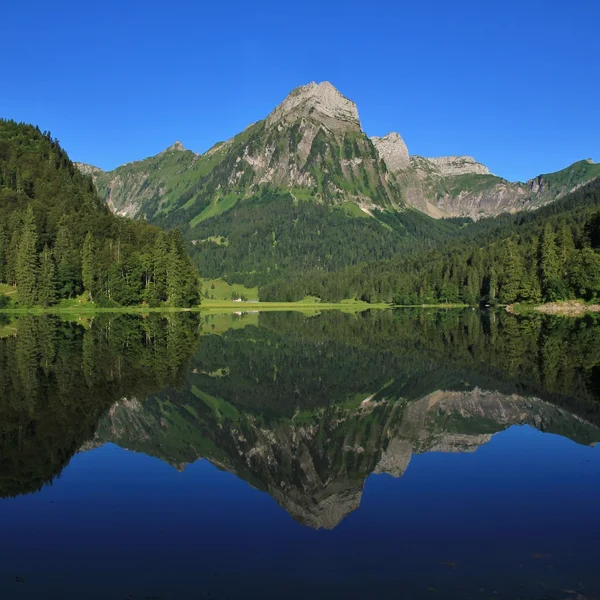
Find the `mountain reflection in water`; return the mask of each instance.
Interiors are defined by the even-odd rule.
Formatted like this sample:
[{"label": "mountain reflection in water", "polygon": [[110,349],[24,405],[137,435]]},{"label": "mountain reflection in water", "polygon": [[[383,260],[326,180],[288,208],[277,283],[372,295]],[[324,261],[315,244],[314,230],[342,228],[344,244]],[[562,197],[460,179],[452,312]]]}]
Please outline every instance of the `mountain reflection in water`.
[{"label": "mountain reflection in water", "polygon": [[[489,443],[493,435],[514,426],[528,426],[589,447],[600,440],[600,322],[591,318],[576,321],[473,311],[373,311],[356,315],[330,312],[309,316],[298,313],[265,313],[236,316],[191,314],[103,315],[73,323],[54,317],[22,317],[0,328],[0,495],[13,503],[50,485],[61,486],[61,474],[75,455],[82,461],[108,443],[164,461],[180,471],[202,458],[266,493],[300,523],[314,529],[336,530],[345,517],[359,508],[368,476],[384,473],[396,479],[419,466],[410,464],[415,455],[430,453],[472,453]],[[412,595],[433,591],[426,584]],[[555,597],[575,597],[573,589]],[[376,533],[369,543],[378,544]]]}]

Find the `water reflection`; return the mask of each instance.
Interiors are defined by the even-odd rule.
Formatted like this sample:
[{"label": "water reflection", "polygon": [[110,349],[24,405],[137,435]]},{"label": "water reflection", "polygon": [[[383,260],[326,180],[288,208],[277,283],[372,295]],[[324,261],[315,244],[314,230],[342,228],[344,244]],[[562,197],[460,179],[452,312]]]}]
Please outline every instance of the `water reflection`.
[{"label": "water reflection", "polygon": [[488,442],[492,435],[514,425],[526,425],[588,445],[600,441],[600,331],[594,318],[576,321],[517,317],[502,313],[401,311],[351,315],[329,312],[308,317],[298,313],[271,313],[236,316],[150,315],[144,318],[122,315],[70,322],[54,317],[23,317],[1,328],[5,337],[0,340],[0,494],[5,497],[33,492],[55,479],[75,453],[110,443],[160,459],[180,469],[202,457],[269,494],[295,519],[308,527],[331,529],[360,505],[364,482],[371,473],[402,477],[414,454],[429,452],[472,452]]}]

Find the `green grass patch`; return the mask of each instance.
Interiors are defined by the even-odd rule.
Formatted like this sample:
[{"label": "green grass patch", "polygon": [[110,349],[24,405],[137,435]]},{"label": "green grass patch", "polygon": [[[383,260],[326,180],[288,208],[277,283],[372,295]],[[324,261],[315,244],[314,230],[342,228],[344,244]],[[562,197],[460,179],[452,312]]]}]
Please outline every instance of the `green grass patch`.
[{"label": "green grass patch", "polygon": [[243,297],[249,300],[258,300],[258,287],[249,288],[241,284],[230,284],[220,279],[202,281],[202,288],[203,294],[208,297],[207,302],[211,300],[225,300],[230,301],[234,292],[240,297]]},{"label": "green grass patch", "polygon": [[364,401],[372,397],[375,394],[371,394],[362,392],[349,397],[343,404],[344,408],[351,410],[358,408],[362,403]]},{"label": "green grass patch", "polygon": [[[313,202],[317,201],[314,191],[308,188],[293,187],[290,192],[291,196],[297,201]],[[289,190],[282,190],[286,192]]]},{"label": "green grass patch", "polygon": [[360,208],[358,205],[352,202],[345,202],[340,204],[337,208],[342,210],[346,215],[358,218],[371,218],[371,216]]},{"label": "green grass patch", "polygon": [[0,325],[0,339],[8,337],[11,337],[17,334],[18,331],[16,326],[10,323],[6,324],[4,324]]},{"label": "green grass patch", "polygon": [[204,221],[227,211],[235,206],[240,198],[238,194],[230,194],[214,200],[198,215],[190,221],[190,227],[192,228]]},{"label": "green grass patch", "polygon": [[219,246],[225,246],[225,247],[229,246],[229,241],[227,237],[223,236],[210,236],[206,238],[201,240],[198,240],[199,243],[213,243]]},{"label": "green grass patch", "polygon": [[239,418],[240,413],[234,406],[223,400],[217,398],[199,390],[196,386],[192,386],[191,390],[194,396],[198,398],[208,406],[219,419],[225,417],[231,420],[235,420]]},{"label": "green grass patch", "polygon": [[600,164],[593,163],[586,160],[582,160],[577,162],[562,170],[554,173],[540,175],[548,186],[554,188],[556,192],[567,191],[578,185],[596,178],[600,176]]},{"label": "green grass patch", "polygon": [[243,313],[240,315],[236,315],[235,312],[226,312],[224,313],[209,313],[204,316],[202,322],[202,330],[209,333],[220,334],[230,330],[241,329],[251,325],[258,325],[259,318],[259,313]]},{"label": "green grass patch", "polygon": [[[0,296],[3,296],[9,299],[11,303],[18,302],[18,293],[16,289],[12,286],[5,284],[0,284]],[[2,303],[7,302],[3,298]]]},{"label": "green grass patch", "polygon": [[480,174],[467,174],[446,178],[446,182],[448,193],[452,196],[458,196],[462,191],[477,192],[485,191],[492,188],[499,183],[504,183],[507,181],[494,175]]}]

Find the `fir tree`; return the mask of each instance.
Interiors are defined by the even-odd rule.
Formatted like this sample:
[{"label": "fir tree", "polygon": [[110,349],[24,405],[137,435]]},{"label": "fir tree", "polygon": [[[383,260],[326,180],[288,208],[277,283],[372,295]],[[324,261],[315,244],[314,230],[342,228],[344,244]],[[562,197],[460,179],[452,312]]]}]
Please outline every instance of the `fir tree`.
[{"label": "fir tree", "polygon": [[567,270],[569,262],[574,252],[575,247],[572,230],[566,223],[561,223],[556,240],[560,264],[561,271],[560,275],[564,279],[567,275]]},{"label": "fir tree", "polygon": [[182,265],[176,243],[172,242],[169,252],[166,258],[166,278],[167,300],[172,306],[182,306],[183,302],[182,288],[183,286],[183,276]]},{"label": "fir tree", "polygon": [[57,230],[56,241],[53,252],[57,268],[57,286],[60,297],[73,297],[78,291],[77,281],[79,276],[78,258],[69,228],[65,224],[61,224]]},{"label": "fir tree", "polygon": [[555,234],[550,223],[546,223],[540,241],[540,278],[543,297],[547,300],[554,300],[561,299],[564,294],[561,283],[561,261],[559,257]]},{"label": "fir tree", "polygon": [[38,301],[42,306],[47,307],[55,304],[57,299],[56,278],[56,271],[53,258],[47,245],[46,244],[41,255],[39,275],[38,286]]},{"label": "fir tree", "polygon": [[3,224],[0,224],[0,282],[7,283],[6,257],[9,244],[9,240],[6,228]]},{"label": "fir tree", "polygon": [[15,269],[15,278],[19,293],[19,299],[22,304],[26,306],[33,306],[37,298],[38,260],[36,248],[37,244],[37,234],[33,211],[30,205],[25,214],[24,220],[19,241]]},{"label": "fir tree", "polygon": [[82,279],[84,290],[88,294],[89,299],[93,301],[94,281],[94,271],[95,249],[95,245],[93,236],[91,232],[88,232],[84,241],[82,252]]},{"label": "fir tree", "polygon": [[522,257],[517,246],[514,241],[510,240],[506,243],[501,263],[502,269],[501,274],[499,296],[500,302],[508,304],[521,299],[522,285],[525,271]]},{"label": "fir tree", "polygon": [[167,268],[169,252],[169,245],[166,233],[160,232],[157,237],[153,253],[153,283],[149,299],[152,304],[157,305],[167,300],[168,296],[167,287]]},{"label": "fir tree", "polygon": [[20,239],[20,234],[21,224],[19,224],[17,228],[13,229],[6,258],[6,282],[11,285],[16,285],[16,268],[18,251]]}]

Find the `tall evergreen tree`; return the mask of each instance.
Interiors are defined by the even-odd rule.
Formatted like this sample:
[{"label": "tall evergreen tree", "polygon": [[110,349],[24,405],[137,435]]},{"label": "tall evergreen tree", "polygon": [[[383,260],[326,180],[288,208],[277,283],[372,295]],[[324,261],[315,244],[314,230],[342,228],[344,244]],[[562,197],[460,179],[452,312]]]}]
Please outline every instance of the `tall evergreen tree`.
[{"label": "tall evergreen tree", "polygon": [[46,244],[41,255],[38,285],[38,301],[42,306],[47,307],[55,304],[57,299],[56,276],[56,271],[52,254]]},{"label": "tall evergreen tree", "polygon": [[57,270],[57,286],[58,292],[61,297],[72,297],[78,293],[79,266],[78,265],[79,261],[70,230],[63,222],[58,228],[53,252]]},{"label": "tall evergreen tree", "polygon": [[565,295],[561,281],[561,262],[558,251],[555,234],[550,223],[545,224],[540,241],[540,277],[542,292],[544,299],[551,301],[561,299]]},{"label": "tall evergreen tree", "polygon": [[19,223],[12,231],[11,237],[6,257],[6,282],[11,285],[16,285],[16,269],[17,259],[20,237],[21,224]]},{"label": "tall evergreen tree", "polygon": [[167,268],[169,252],[169,244],[166,233],[160,232],[157,237],[153,253],[153,283],[149,299],[152,304],[158,304],[167,300],[168,296],[167,285]]},{"label": "tall evergreen tree", "polygon": [[22,304],[26,306],[33,306],[37,298],[38,269],[37,242],[37,234],[33,211],[30,205],[25,214],[18,247],[15,271],[15,277],[19,293],[19,299]]},{"label": "tall evergreen tree", "polygon": [[560,276],[563,278],[567,276],[567,270],[569,262],[572,257],[575,247],[573,236],[573,232],[566,222],[563,222],[559,228],[556,240],[561,270]]},{"label": "tall evergreen tree", "polygon": [[500,303],[511,303],[521,299],[522,286],[525,270],[522,257],[517,246],[513,240],[508,240],[505,246],[501,262],[501,272],[499,296]]},{"label": "tall evergreen tree", "polygon": [[182,306],[183,302],[183,276],[182,265],[176,244],[172,241],[166,260],[166,275],[167,301],[173,306]]},{"label": "tall evergreen tree", "polygon": [[0,224],[0,282],[7,283],[6,262],[6,258],[9,242],[8,233],[4,224]]},{"label": "tall evergreen tree", "polygon": [[93,300],[94,282],[95,268],[94,270],[95,250],[95,245],[94,238],[91,232],[88,232],[84,241],[82,252],[82,280],[84,289],[90,300]]}]

